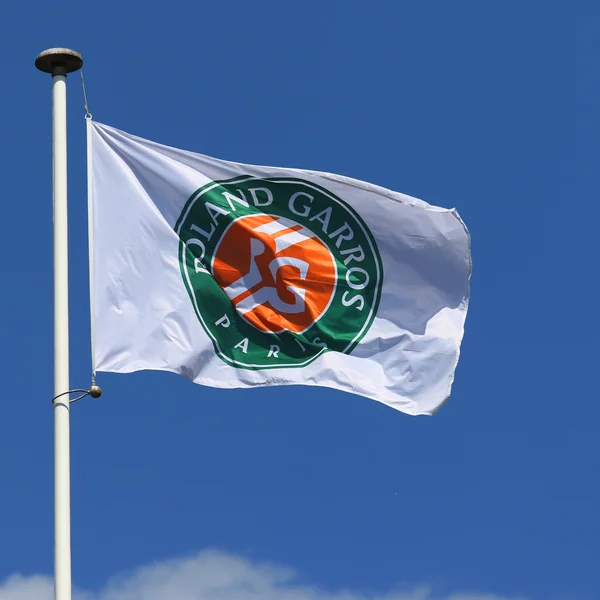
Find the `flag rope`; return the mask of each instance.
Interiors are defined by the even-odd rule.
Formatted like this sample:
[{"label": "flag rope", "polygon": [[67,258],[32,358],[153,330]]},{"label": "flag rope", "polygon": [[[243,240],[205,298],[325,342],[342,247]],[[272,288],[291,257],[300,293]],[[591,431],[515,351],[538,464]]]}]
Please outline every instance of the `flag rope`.
[{"label": "flag rope", "polygon": [[87,118],[91,118],[92,116],[89,110],[86,91],[83,73],[83,68],[81,68],[80,72],[82,88],[84,101],[85,117]]}]

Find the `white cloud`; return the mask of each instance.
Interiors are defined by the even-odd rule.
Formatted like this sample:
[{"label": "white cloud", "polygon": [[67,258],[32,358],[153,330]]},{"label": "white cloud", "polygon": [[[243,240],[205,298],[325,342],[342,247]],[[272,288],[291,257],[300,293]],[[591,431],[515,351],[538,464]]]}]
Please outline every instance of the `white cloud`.
[{"label": "white cloud", "polygon": [[[478,593],[455,593],[443,596],[435,595],[426,587],[415,588],[410,591],[392,591],[381,594],[365,594],[346,590],[328,591],[318,587],[299,583],[293,569],[271,564],[252,562],[242,557],[215,551],[204,551],[194,556],[155,563],[114,577],[98,592],[75,590],[73,600],[526,600],[521,598]],[[53,600],[53,585],[52,578],[40,575],[30,576],[13,575],[0,584],[0,600]]]}]

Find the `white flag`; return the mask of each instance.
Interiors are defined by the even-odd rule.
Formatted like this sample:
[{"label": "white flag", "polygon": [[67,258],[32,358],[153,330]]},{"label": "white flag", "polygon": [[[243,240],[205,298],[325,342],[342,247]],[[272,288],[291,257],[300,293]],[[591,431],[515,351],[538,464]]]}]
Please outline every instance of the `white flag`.
[{"label": "white flag", "polygon": [[468,231],[456,211],[434,207],[418,199],[346,177],[307,170],[243,165],[165,146],[92,122],[93,269],[92,294],[96,369],[123,373],[151,368],[178,373],[200,384],[224,388],[298,384],[326,386],[372,398],[409,414],[432,414],[449,396],[458,359],[468,305],[471,264]]}]

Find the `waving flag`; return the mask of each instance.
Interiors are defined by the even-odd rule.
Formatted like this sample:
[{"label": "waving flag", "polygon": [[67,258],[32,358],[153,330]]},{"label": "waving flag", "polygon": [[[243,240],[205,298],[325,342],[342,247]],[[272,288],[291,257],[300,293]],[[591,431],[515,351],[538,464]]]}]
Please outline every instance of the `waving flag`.
[{"label": "waving flag", "polygon": [[468,303],[471,265],[468,231],[456,211],[434,207],[418,199],[346,177],[307,170],[244,165],[164,146],[97,123],[91,123],[93,223],[92,295],[96,370],[126,373],[147,368],[176,372],[200,384],[226,388],[297,384],[326,386],[372,398],[409,414],[432,414],[449,396],[458,359]]}]

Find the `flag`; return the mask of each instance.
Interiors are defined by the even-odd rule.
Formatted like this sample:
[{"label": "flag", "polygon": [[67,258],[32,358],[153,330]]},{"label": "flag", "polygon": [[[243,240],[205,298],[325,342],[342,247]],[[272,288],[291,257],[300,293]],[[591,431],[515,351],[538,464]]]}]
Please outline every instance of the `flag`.
[{"label": "flag", "polygon": [[347,177],[309,170],[256,166],[226,161],[158,144],[95,122],[91,123],[91,256],[93,341],[95,370],[124,373],[147,369],[175,372],[201,385],[229,388],[298,384],[324,386],[372,398],[409,414],[433,414],[449,396],[459,355],[468,303],[471,266],[469,233],[456,210],[437,207],[415,198]]}]

